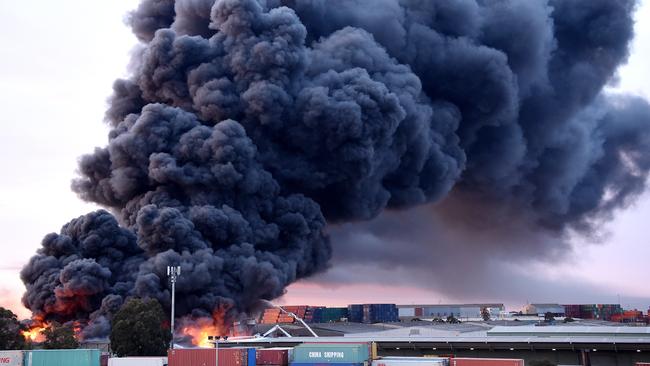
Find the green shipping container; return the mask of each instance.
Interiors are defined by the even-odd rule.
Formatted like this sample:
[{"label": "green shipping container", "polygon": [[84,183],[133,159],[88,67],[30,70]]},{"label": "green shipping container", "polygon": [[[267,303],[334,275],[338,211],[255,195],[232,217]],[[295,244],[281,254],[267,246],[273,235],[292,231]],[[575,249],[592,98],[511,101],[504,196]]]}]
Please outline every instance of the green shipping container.
[{"label": "green shipping container", "polygon": [[292,354],[292,363],[362,363],[367,362],[370,358],[370,345],[366,343],[332,343],[330,344],[304,344],[296,346]]},{"label": "green shipping container", "polygon": [[26,351],[25,353],[24,360],[25,366],[100,366],[100,351],[96,349],[72,349],[70,350],[40,350]]}]

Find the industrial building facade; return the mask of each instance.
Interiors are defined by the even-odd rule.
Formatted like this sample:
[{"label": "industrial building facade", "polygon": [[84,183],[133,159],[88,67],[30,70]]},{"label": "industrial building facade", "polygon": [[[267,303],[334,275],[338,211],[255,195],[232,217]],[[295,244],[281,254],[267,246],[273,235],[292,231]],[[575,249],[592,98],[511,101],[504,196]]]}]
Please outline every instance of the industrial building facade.
[{"label": "industrial building facade", "polygon": [[505,308],[504,304],[486,303],[488,304],[449,304],[409,305],[397,305],[400,320],[409,320],[414,318],[431,319],[438,318],[445,319],[450,316],[460,319],[478,319],[482,318],[482,309],[487,309],[492,318],[497,318],[501,313],[505,312]]}]

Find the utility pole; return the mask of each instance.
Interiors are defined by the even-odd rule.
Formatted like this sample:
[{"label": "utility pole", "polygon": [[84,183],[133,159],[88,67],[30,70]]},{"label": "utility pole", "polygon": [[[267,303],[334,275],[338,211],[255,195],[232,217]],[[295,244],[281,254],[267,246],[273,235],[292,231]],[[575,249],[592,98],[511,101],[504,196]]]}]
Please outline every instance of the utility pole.
[{"label": "utility pole", "polygon": [[171,284],[171,297],[172,295],[171,302],[171,342],[170,349],[174,349],[174,330],[175,308],[175,284],[177,280],[178,276],[180,276],[181,272],[181,266],[167,266],[167,275],[169,276]]},{"label": "utility pole", "polygon": [[[219,341],[222,337],[220,336],[208,336],[208,341],[214,341],[215,349],[215,366],[219,366],[218,359],[219,345]],[[229,336],[223,336],[223,341],[227,341],[228,337]]]}]

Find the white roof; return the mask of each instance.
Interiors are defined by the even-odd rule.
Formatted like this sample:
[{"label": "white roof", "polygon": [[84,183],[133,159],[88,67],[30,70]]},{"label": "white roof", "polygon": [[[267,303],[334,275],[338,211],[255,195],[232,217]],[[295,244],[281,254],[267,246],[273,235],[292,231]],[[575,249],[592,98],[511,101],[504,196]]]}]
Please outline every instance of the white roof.
[{"label": "white roof", "polygon": [[633,327],[587,326],[496,326],[487,332],[489,336],[512,335],[537,335],[560,336],[564,335],[569,336],[618,336],[622,337],[631,336],[650,337],[650,327]]}]

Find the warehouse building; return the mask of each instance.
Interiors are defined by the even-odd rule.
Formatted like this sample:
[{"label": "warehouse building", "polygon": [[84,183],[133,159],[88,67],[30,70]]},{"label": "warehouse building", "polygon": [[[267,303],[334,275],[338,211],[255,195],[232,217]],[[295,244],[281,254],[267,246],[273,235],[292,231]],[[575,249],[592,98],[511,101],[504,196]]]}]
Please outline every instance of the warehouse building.
[{"label": "warehouse building", "polygon": [[349,324],[336,323],[313,326],[318,333],[326,329],[332,334],[339,332],[339,336],[322,336],[318,338],[301,336],[270,338],[256,338],[237,340],[228,343],[229,346],[286,347],[305,343],[330,342],[375,342],[379,356],[419,356],[452,355],[456,357],[511,358],[523,359],[527,362],[544,360],[563,365],[579,365],[583,359],[589,359],[592,366],[632,365],[636,362],[650,362],[650,327],[590,326],[580,325],[580,320],[577,324],[562,326],[537,326],[523,322],[507,322],[511,324],[523,323],[528,325],[495,326],[484,322],[469,322],[461,324],[439,324],[424,322],[417,326],[406,326],[402,323],[384,325],[380,324]]},{"label": "warehouse building", "polygon": [[564,306],[557,304],[528,304],[523,308],[523,313],[527,315],[532,315],[543,316],[548,313],[552,314],[555,317],[565,317],[565,310]]},{"label": "warehouse building", "polygon": [[400,320],[407,321],[417,318],[426,319],[432,319],[436,318],[445,319],[450,316],[463,320],[472,319],[482,319],[482,308],[488,310],[492,318],[498,318],[501,313],[505,312],[505,306],[502,304],[489,304],[444,304],[422,305],[397,305]]}]

